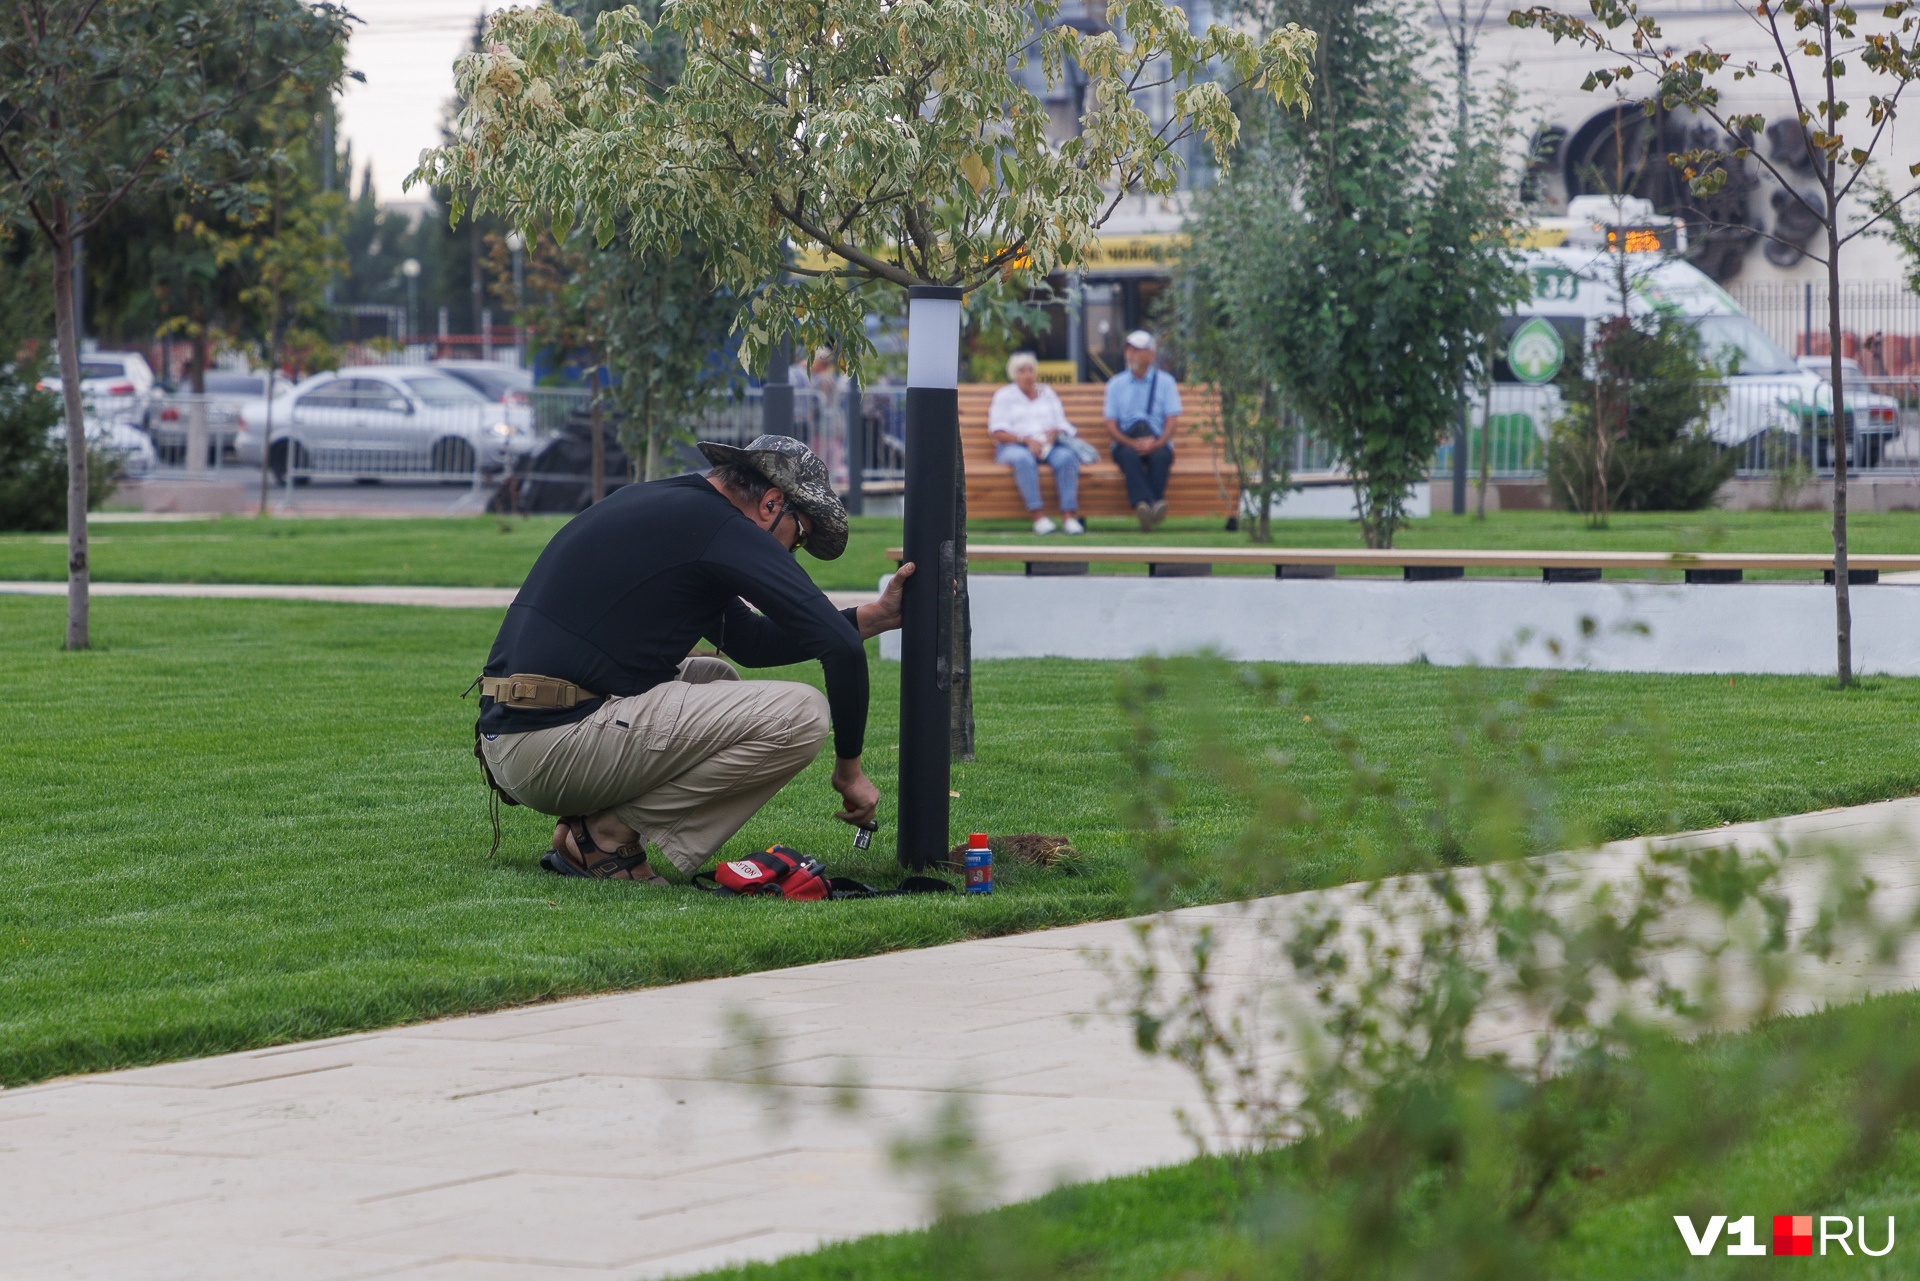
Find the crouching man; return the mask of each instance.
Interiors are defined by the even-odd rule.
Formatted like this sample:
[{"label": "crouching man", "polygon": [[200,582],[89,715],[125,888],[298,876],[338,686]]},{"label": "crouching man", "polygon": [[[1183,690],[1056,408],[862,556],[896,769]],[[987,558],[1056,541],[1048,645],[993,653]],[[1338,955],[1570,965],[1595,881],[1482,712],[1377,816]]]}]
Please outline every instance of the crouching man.
[{"label": "crouching man", "polygon": [[[484,668],[478,749],[494,783],[512,801],[560,818],[542,865],[565,876],[663,881],[646,863],[649,843],[684,873],[693,873],[814,758],[832,728],[836,761],[831,781],[842,802],[836,817],[856,826],[874,819],[879,794],[860,766],[868,707],[868,672],[863,639],[900,626],[904,565],[878,602],[838,612],[792,557],[798,548],[827,561],[845,550],[849,523],[822,461],[795,439],[764,434],[744,448],[708,443],[698,446],[715,468],[709,473],[623,487],[564,526],[540,556],[509,610]],[[766,667],[819,659],[824,667],[826,696],[807,684],[742,680],[727,661],[687,655],[702,637],[741,666]]]}]

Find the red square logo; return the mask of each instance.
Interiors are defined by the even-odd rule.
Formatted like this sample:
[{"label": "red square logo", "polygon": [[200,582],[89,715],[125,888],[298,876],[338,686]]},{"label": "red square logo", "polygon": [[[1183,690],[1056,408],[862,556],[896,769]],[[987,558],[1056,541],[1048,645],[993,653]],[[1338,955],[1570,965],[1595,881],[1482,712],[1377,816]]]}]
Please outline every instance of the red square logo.
[{"label": "red square logo", "polygon": [[1813,1216],[1773,1216],[1772,1254],[1777,1255],[1813,1255]]}]

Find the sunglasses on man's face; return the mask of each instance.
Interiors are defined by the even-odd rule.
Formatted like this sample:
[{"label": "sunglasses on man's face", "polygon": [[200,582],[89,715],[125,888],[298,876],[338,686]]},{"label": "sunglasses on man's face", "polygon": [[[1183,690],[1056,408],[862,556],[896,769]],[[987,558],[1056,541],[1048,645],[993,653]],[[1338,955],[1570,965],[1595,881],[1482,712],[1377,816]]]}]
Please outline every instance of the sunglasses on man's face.
[{"label": "sunglasses on man's face", "polygon": [[776,517],[773,528],[777,529],[780,519],[792,514],[796,528],[796,539],[789,552],[796,552],[805,545],[809,534],[808,526],[802,521],[797,510],[790,505],[783,505],[780,515]]}]

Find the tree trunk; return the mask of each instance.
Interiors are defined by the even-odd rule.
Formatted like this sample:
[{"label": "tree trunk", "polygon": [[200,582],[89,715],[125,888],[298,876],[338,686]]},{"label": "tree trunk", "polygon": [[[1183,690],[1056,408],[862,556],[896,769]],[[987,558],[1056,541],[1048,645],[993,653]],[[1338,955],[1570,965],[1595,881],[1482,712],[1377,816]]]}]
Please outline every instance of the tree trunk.
[{"label": "tree trunk", "polygon": [[950,748],[953,760],[970,763],[975,757],[975,726],[971,693],[971,645],[970,600],[966,555],[966,525],[967,517],[964,462],[960,440],[957,434],[955,438],[957,492],[954,549],[956,588],[953,598],[953,651],[950,656],[951,711],[950,716]]},{"label": "tree trunk", "polygon": [[1829,201],[1828,214],[1828,265],[1830,370],[1832,389],[1831,431],[1834,472],[1833,527],[1837,681],[1840,688],[1848,687],[1852,680],[1850,595],[1849,590],[1847,519],[1848,437],[1843,385],[1839,267],[1839,221]]},{"label": "tree trunk", "polygon": [[[269,514],[270,475],[269,460],[273,419],[272,409],[275,395],[275,375],[277,371],[277,353],[270,353],[265,378],[265,394],[261,432],[261,465],[259,477],[259,503],[257,517],[264,518]],[[295,463],[294,442],[290,431],[287,442],[286,466],[289,486],[296,480],[293,471]]]},{"label": "tree trunk", "polygon": [[[80,385],[81,381],[73,280],[73,249],[71,237],[54,242],[54,294],[59,366],[66,423],[69,479],[67,513],[68,539],[68,597],[65,647],[71,651],[89,648],[88,452]],[[64,202],[54,205],[54,225],[68,227],[68,215]]]},{"label": "tree trunk", "polygon": [[[1831,152],[1824,156],[1824,172],[1816,166],[1816,173],[1823,178],[1826,220],[1830,375],[1832,389],[1830,426],[1834,464],[1833,520],[1837,682],[1843,690],[1852,683],[1851,626],[1847,533],[1848,432],[1843,387],[1840,277],[1841,215],[1837,206],[1837,160]],[[1838,120],[1835,85],[1833,13],[1830,7],[1820,11],[1824,60],[1825,117],[1829,122]]]}]

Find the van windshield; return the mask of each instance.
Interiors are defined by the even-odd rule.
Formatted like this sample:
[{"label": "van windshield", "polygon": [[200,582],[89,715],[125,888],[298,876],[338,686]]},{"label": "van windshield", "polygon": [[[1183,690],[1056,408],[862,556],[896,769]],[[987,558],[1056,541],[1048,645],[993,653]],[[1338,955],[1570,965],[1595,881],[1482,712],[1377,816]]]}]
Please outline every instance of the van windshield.
[{"label": "van windshield", "polygon": [[1743,315],[1731,314],[1695,317],[1692,322],[1701,337],[1706,356],[1727,373],[1749,376],[1799,374],[1800,370],[1792,358],[1749,318]]}]

